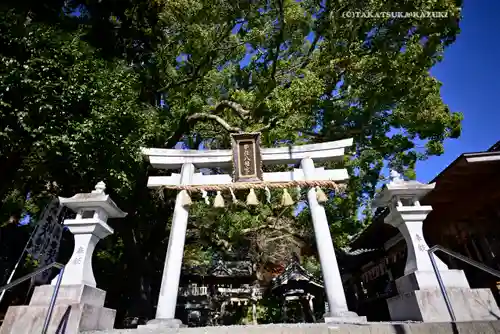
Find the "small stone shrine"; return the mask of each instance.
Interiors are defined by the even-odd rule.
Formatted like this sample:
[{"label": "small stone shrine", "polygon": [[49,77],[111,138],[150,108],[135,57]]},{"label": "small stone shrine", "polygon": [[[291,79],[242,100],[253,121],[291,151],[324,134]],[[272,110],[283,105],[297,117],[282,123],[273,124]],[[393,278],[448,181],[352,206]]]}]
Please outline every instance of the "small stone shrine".
[{"label": "small stone shrine", "polygon": [[[315,309],[319,305],[323,305],[325,301],[323,297],[324,293],[324,288],[321,282],[316,279],[304,268],[300,265],[297,259],[293,259],[290,263],[280,275],[274,278],[271,283],[271,293],[280,300],[282,309],[282,322],[303,322],[316,323]],[[297,319],[297,310],[299,314]]]},{"label": "small stone shrine", "polygon": [[[126,216],[125,212],[121,211],[109,196],[104,193],[105,187],[104,182],[99,182],[91,193],[80,193],[70,198],[59,198],[61,204],[76,212],[76,219],[64,219],[64,224],[75,237],[75,245],[72,257],[66,265],[64,271],[51,320],[49,324],[48,333],[55,333],[76,334],[82,331],[113,329],[116,311],[104,307],[106,292],[96,287],[96,283],[92,268],[92,254],[99,240],[113,233],[113,229],[107,224],[108,218],[122,218]],[[0,331],[1,334],[27,334],[40,333],[45,319],[57,279],[53,279],[52,285],[43,285],[36,287],[30,301],[29,305],[9,307]]]},{"label": "small stone shrine", "polygon": [[[451,318],[438,284],[436,276],[432,266],[428,252],[429,247],[423,237],[422,226],[427,215],[432,211],[432,207],[420,205],[420,199],[426,194],[434,189],[435,184],[425,184],[415,181],[404,181],[397,172],[391,170],[391,180],[376,197],[373,205],[377,207],[389,207],[390,213],[384,218],[384,222],[397,228],[403,236],[407,246],[407,258],[403,276],[395,280],[398,295],[387,299],[387,303],[392,320],[409,320],[429,322],[449,322]],[[450,270],[447,265],[434,255],[457,321],[492,320],[498,320],[500,311],[490,289],[471,289],[463,271],[464,270]]]}]

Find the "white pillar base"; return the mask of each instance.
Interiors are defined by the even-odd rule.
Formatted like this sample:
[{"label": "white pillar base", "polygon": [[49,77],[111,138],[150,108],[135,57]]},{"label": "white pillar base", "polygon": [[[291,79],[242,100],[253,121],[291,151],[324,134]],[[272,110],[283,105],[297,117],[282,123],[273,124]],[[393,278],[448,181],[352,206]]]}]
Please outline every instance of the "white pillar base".
[{"label": "white pillar base", "polygon": [[138,329],[143,328],[147,329],[168,328],[183,328],[188,326],[184,325],[183,325],[181,320],[177,319],[154,319],[149,321],[148,321],[146,325],[140,325],[139,324]]},{"label": "white pillar base", "polygon": [[364,323],[368,322],[366,316],[358,316],[357,313],[350,311],[344,311],[346,312],[334,313],[329,313],[325,314],[324,319],[325,323],[330,324],[340,324],[344,323],[349,324],[355,324]]}]

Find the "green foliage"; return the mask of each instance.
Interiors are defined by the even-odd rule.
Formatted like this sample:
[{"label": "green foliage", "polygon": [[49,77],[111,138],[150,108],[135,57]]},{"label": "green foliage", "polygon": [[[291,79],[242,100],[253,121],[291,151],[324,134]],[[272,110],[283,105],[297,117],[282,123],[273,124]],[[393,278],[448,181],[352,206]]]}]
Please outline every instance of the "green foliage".
[{"label": "green foliage", "polygon": [[[271,295],[272,296],[266,296],[266,298],[261,299],[257,304],[257,320],[259,324],[265,324],[280,323],[282,320],[282,310],[280,302],[275,296]],[[251,312],[248,317],[251,319]]]},{"label": "green foliage", "polygon": [[313,275],[318,278],[322,277],[320,264],[317,258],[313,256],[306,256],[302,258],[302,265],[307,271]]},{"label": "green foliage", "polygon": [[[429,69],[443,58],[444,49],[454,41],[459,31],[460,1],[415,2],[291,0],[255,1],[132,0],[122,1],[53,1],[6,2],[0,6],[0,175],[1,222],[26,210],[36,214],[50,195],[72,196],[75,192],[89,191],[97,181],[104,180],[112,197],[129,216],[118,222],[111,222],[116,233],[99,244],[95,271],[115,306],[135,315],[151,315],[151,290],[162,271],[175,194],[168,191],[162,200],[146,189],[147,176],[152,172],[140,155],[139,147],[173,147],[180,141],[190,148],[230,148],[229,133],[241,131],[262,131],[264,147],[329,141],[353,137],[354,145],[343,163],[324,164],[328,168],[347,167],[351,176],[346,194],[333,197],[325,206],[335,244],[341,246],[371,219],[365,208],[366,220],[360,222],[358,210],[369,205],[386,164],[414,179],[416,161],[443,153],[443,141],[460,136],[461,114],[450,111],[440,97],[440,82],[429,75]],[[251,256],[259,268],[282,263],[295,252],[313,253],[314,240],[307,208],[297,217],[277,205],[281,193],[273,191],[273,202],[254,208],[228,203],[223,210],[206,206],[199,197],[191,209],[185,260],[194,265],[208,263],[215,252],[238,257]],[[448,11],[447,19],[346,18],[341,14],[346,11]],[[312,257],[305,265],[313,272],[318,271]],[[268,171],[286,170],[286,166],[276,166]],[[79,7],[79,18],[68,14]],[[25,197],[29,191],[33,197],[26,204]],[[240,193],[237,198],[244,200],[246,194]]]}]

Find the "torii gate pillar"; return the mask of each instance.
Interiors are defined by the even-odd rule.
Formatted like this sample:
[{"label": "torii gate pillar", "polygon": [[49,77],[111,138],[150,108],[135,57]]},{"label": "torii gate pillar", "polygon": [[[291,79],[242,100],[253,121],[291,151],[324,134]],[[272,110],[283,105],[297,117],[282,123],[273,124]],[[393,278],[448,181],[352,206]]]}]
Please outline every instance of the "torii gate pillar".
[{"label": "torii gate pillar", "polygon": [[[345,148],[352,145],[352,138],[333,142],[278,148],[261,148],[262,163],[270,165],[301,163],[301,169],[296,169],[292,172],[263,173],[263,180],[271,182],[281,181],[324,180],[343,182],[349,178],[346,169],[326,170],[322,168],[315,168],[313,160],[320,161],[343,160]],[[181,168],[181,174],[172,174],[172,176],[155,176],[149,177],[148,188],[157,188],[165,185],[191,185],[228,184],[232,182],[231,176],[226,174],[220,175],[204,175],[195,172],[195,168],[231,167],[233,157],[231,150],[210,150],[206,151],[163,149],[143,149],[143,154],[148,157],[153,167],[163,169],[176,169]],[[310,188],[307,195],[317,244],[329,308],[329,313],[325,315],[325,322],[366,322],[366,317],[359,317],[356,313],[348,311],[347,304],[333,244],[325,211],[322,205],[317,202],[315,188]],[[181,320],[175,319],[175,313],[186,231],[188,219],[188,208],[182,206],[181,201],[177,198],[173,216],[172,225],[167,252],[156,314],[156,318],[148,323],[147,327],[158,326],[178,327],[182,326]]]},{"label": "torii gate pillar", "polygon": [[[327,298],[329,305],[329,314],[325,314],[325,322],[345,322],[350,319],[353,322],[366,321],[366,317],[360,317],[354,312],[350,312],[347,307],[347,303],[336,256],[325,210],[323,206],[317,201],[315,188],[310,188],[307,193],[308,204],[310,210],[321,267]],[[301,166],[305,176],[306,180],[313,180],[315,173],[314,161],[310,158],[306,158],[301,160]]]},{"label": "torii gate pillar", "polygon": [[[180,191],[177,196],[174,211],[166,256],[162,278],[155,319],[149,322],[148,325],[167,325],[170,327],[180,327],[183,323],[175,318],[175,314],[180,276],[181,272],[185,240],[189,213],[188,212],[188,207],[183,206],[180,201]],[[180,183],[183,185],[191,184],[195,169],[193,164],[189,163],[184,163],[181,168]]]}]

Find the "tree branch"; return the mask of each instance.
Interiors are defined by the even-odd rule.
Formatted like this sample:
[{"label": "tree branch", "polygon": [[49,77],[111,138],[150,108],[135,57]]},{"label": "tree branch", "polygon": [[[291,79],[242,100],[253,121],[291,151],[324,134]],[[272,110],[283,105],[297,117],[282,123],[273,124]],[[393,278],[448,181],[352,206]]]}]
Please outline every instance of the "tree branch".
[{"label": "tree branch", "polygon": [[310,47],[305,60],[300,67],[302,69],[306,68],[310,62],[311,60],[311,56],[316,47],[316,46],[318,42],[321,37],[320,31],[317,31],[315,35],[315,37]]},{"label": "tree branch", "polygon": [[276,48],[272,65],[271,77],[274,83],[276,81],[275,78],[276,71],[277,67],[277,63],[279,56],[280,47],[283,40],[284,34],[284,15],[283,2],[284,1],[280,0],[278,1],[279,7],[279,8],[280,31],[276,42]]},{"label": "tree branch", "polygon": [[290,228],[277,226],[276,223],[272,223],[264,225],[257,227],[251,228],[247,228],[240,231],[242,235],[258,232],[264,230],[269,230],[284,233],[294,237],[300,240],[305,240],[305,238],[296,232],[291,229]]},{"label": "tree branch", "polygon": [[275,127],[279,121],[279,117],[273,117],[269,120],[268,124],[258,129],[256,132],[262,132],[270,129]]},{"label": "tree branch", "polygon": [[219,111],[226,107],[231,109],[236,112],[241,119],[246,120],[248,119],[250,115],[250,111],[245,109],[239,104],[235,102],[227,100],[221,100],[215,107],[215,111]]},{"label": "tree branch", "polygon": [[[210,120],[215,122],[222,126],[227,132],[231,133],[235,133],[242,132],[241,128],[232,126],[228,123],[221,117],[213,114],[203,113],[197,113],[187,116],[183,115],[180,121],[176,131],[168,138],[165,144],[166,148],[174,147],[181,138],[183,134],[187,133],[196,122],[202,120]],[[241,118],[245,120],[248,119],[250,112],[239,105],[238,103],[224,100],[219,103],[215,108],[220,110],[224,106],[229,107],[238,113]]]},{"label": "tree branch", "polygon": [[227,34],[231,32],[231,26],[228,26],[224,32],[220,34],[220,38],[215,41],[209,49],[210,51],[207,52],[201,62],[197,65],[189,76],[189,77],[168,84],[157,90],[158,93],[167,91],[172,88],[181,86],[188,83],[192,82],[203,77],[203,74],[200,75],[200,71],[205,67],[211,67],[211,62],[216,56],[216,52],[217,50],[216,45],[222,44],[227,36]]},{"label": "tree branch", "polygon": [[175,146],[179,141],[183,134],[187,133],[197,121],[204,120],[211,120],[219,124],[227,131],[231,133],[241,132],[241,129],[237,127],[233,127],[220,117],[216,115],[209,114],[203,113],[196,113],[188,116],[184,115],[183,116],[180,121],[176,131],[169,137],[165,143],[166,148],[171,148]]},{"label": "tree branch", "polygon": [[189,123],[193,123],[200,120],[212,120],[218,123],[227,131],[231,133],[239,132],[243,131],[238,127],[234,127],[229,124],[223,119],[219,116],[211,114],[201,113],[196,113],[187,117],[187,122]]}]

